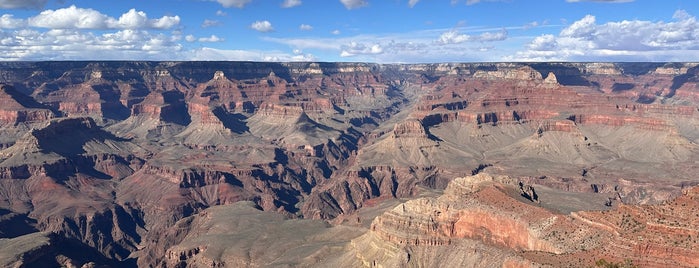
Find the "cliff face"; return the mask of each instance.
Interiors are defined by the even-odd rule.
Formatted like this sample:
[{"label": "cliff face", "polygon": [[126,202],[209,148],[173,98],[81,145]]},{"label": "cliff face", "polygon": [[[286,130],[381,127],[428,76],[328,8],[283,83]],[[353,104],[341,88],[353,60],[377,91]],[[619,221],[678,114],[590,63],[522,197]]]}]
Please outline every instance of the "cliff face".
[{"label": "cliff face", "polygon": [[[533,267],[542,265],[565,266],[589,266],[601,259],[619,263],[625,260],[644,267],[660,267],[673,266],[690,267],[697,264],[696,240],[692,239],[699,231],[692,226],[696,187],[686,191],[682,196],[667,204],[647,206],[622,205],[608,211],[581,211],[566,215],[551,211],[550,206],[556,201],[545,193],[537,196],[538,203],[525,199],[516,192],[517,182],[511,178],[480,174],[475,176],[454,179],[440,197],[410,200],[376,217],[367,233],[353,240],[348,247],[349,251],[344,257],[352,262],[371,266],[398,265],[409,266],[426,264],[440,266]],[[458,256],[447,260],[442,256]],[[499,258],[493,258],[492,254],[498,254]]]},{"label": "cliff face", "polygon": [[[0,62],[0,211],[9,211],[6,218],[0,215],[0,226],[17,226],[13,236],[39,231],[51,232],[98,251],[104,258],[142,265],[173,264],[177,255],[197,255],[186,250],[167,250],[183,237],[171,228],[179,221],[219,205],[248,201],[264,210],[295,217],[342,221],[369,205],[396,198],[413,198],[427,189],[452,191],[451,180],[485,171],[508,176],[532,185],[544,185],[561,196],[568,194],[614,194],[614,200],[595,199],[597,204],[629,205],[666,203],[681,195],[682,189],[696,185],[699,133],[697,113],[699,69],[696,64],[626,63],[466,63],[395,65],[351,63],[160,62]],[[472,209],[447,207],[440,200],[406,202],[405,207],[376,218],[371,236],[393,245],[452,247],[466,240],[480,241],[469,248],[487,248],[494,253],[466,261],[489,261],[504,253],[510,265],[526,264],[532,258],[510,251],[573,252],[569,247],[545,237],[537,231],[543,218],[532,218],[523,214],[480,203]],[[481,191],[499,196],[508,191],[490,187]],[[561,211],[580,211],[580,207],[562,206]],[[549,215],[545,210],[532,210],[538,215]]]}]

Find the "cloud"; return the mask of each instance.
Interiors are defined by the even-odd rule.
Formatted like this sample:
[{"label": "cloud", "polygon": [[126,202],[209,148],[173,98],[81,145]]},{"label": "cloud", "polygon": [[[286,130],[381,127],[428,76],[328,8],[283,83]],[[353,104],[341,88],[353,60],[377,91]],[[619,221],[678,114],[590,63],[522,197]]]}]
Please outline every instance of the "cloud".
[{"label": "cloud", "polygon": [[246,61],[268,61],[279,62],[302,61],[316,61],[316,58],[310,54],[297,54],[293,53],[291,54],[278,51],[261,51],[239,50],[225,50],[210,48],[200,48],[186,53],[185,58],[196,61],[217,60]]},{"label": "cloud", "polygon": [[210,37],[203,37],[198,39],[199,42],[221,42],[225,41],[224,39],[219,37],[215,35],[211,35]]},{"label": "cloud", "polygon": [[42,9],[45,5],[47,2],[47,0],[0,0],[0,8],[5,9]]},{"label": "cloud", "polygon": [[341,57],[349,57],[357,55],[370,54],[370,55],[383,53],[383,48],[378,44],[373,44],[369,45],[362,43],[354,42],[349,43],[349,44],[342,46],[342,50],[340,54]]},{"label": "cloud", "polygon": [[535,21],[531,21],[533,22],[528,23],[521,27],[526,30],[529,29],[534,28],[540,25],[539,22]]},{"label": "cloud", "polygon": [[632,2],[636,0],[566,0],[566,2],[572,2],[570,3],[577,2],[591,2],[608,3],[623,3]]},{"label": "cloud", "polygon": [[0,17],[0,28],[7,28],[12,29],[17,28],[21,28],[26,26],[26,24],[25,20],[19,19],[15,19],[13,15],[11,14],[5,14],[1,16]]},{"label": "cloud", "polygon": [[253,0],[208,0],[217,2],[223,6],[224,7],[228,8],[230,7],[243,8]]},{"label": "cloud", "polygon": [[225,12],[221,10],[217,10],[215,14],[217,15],[215,16],[226,16],[229,15]]},{"label": "cloud", "polygon": [[408,2],[408,6],[411,8],[415,6],[419,1],[420,0],[409,0]]},{"label": "cloud", "polygon": [[336,29],[332,31],[331,34],[336,35],[342,34],[341,33],[341,31],[337,29]]},{"label": "cloud", "polygon": [[496,32],[484,32],[479,35],[474,35],[462,34],[455,30],[450,30],[440,35],[436,42],[436,43],[445,45],[452,44],[459,44],[465,42],[486,42],[501,41],[507,39],[507,31],[503,29],[503,30]]},{"label": "cloud", "polygon": [[304,31],[308,31],[313,30],[313,27],[311,25],[305,24],[301,24],[299,27],[300,30]]},{"label": "cloud", "polygon": [[131,9],[126,13],[122,14],[115,24],[110,17],[107,22],[109,28],[116,28],[133,29],[144,28],[167,29],[171,28],[179,24],[180,20],[179,16],[165,16],[159,19],[148,19],[147,14],[142,11],[136,11],[135,9]]},{"label": "cloud", "polygon": [[349,10],[360,8],[368,5],[368,2],[365,0],[340,0],[341,3]]},{"label": "cloud", "polygon": [[[96,10],[79,8],[73,5],[67,8],[52,10],[46,10],[34,17],[28,19],[29,25],[33,27],[60,29],[69,29],[73,28],[84,29],[103,29],[107,28],[107,22],[110,18]],[[112,18],[111,21],[116,24],[116,20]]]},{"label": "cloud", "polygon": [[[477,4],[483,2],[505,2],[510,0],[466,0],[466,5],[472,5]],[[460,1],[458,0],[451,0],[451,4],[453,5],[458,3]]]},{"label": "cloud", "polygon": [[[203,47],[188,49],[183,44],[199,42],[203,44],[226,41],[220,36],[214,35],[197,37],[192,34],[183,34],[182,30],[172,28],[179,24],[179,17],[175,16],[156,19],[148,18],[144,11],[130,10],[115,18],[92,9],[85,9],[73,6],[56,10],[47,10],[33,17],[25,19],[16,18],[10,14],[0,15],[0,61],[71,60],[239,60],[272,61],[313,61],[317,59],[311,54],[295,48],[293,52],[253,50],[222,50]],[[261,26],[271,29],[271,23],[263,21]],[[163,29],[172,29],[171,31],[160,31]]]},{"label": "cloud", "polygon": [[202,22],[201,27],[204,28],[205,28],[217,26],[221,26],[222,24],[221,22],[217,20],[212,20],[206,19]]},{"label": "cloud", "polygon": [[298,6],[302,4],[302,1],[300,0],[284,0],[283,4],[282,2],[282,7],[285,8],[289,8]]},{"label": "cloud", "polygon": [[99,34],[73,29],[53,29],[43,32],[33,29],[20,29],[10,31],[0,30],[0,60],[86,60],[90,59],[111,60],[143,59],[150,60],[177,58],[182,49],[181,45],[170,36],[160,33],[152,33],[145,30],[124,29],[114,32]]},{"label": "cloud", "polygon": [[253,23],[252,23],[250,27],[255,30],[261,32],[269,32],[274,31],[274,29],[272,25],[269,21],[265,20],[263,21],[256,21]]},{"label": "cloud", "polygon": [[[516,58],[528,60],[570,60],[574,61],[619,60],[678,60],[682,61],[688,59],[676,56],[685,53],[696,55],[699,50],[699,21],[682,9],[673,14],[673,21],[667,22],[660,21],[656,22],[636,20],[615,21],[599,24],[595,16],[587,15],[564,29],[557,35],[546,34],[536,37],[526,46],[526,50],[517,52]],[[662,55],[668,55],[664,59]]]},{"label": "cloud", "polygon": [[[322,51],[326,53],[334,54],[340,57],[350,58],[354,61],[361,61],[391,63],[404,62],[443,62],[466,61],[481,61],[498,59],[515,52],[500,49],[490,46],[483,46],[488,42],[464,42],[456,44],[441,44],[436,41],[444,31],[442,28],[438,30],[428,30],[403,33],[376,35],[337,36],[322,38],[285,38],[265,37],[261,40],[270,42],[288,45],[291,49]],[[506,32],[482,28],[477,30],[481,33],[473,35],[472,40],[481,38],[485,40],[495,39],[494,35],[502,35]],[[513,42],[506,39],[502,42]]]},{"label": "cloud", "polygon": [[140,29],[144,28],[161,29],[169,29],[179,24],[180,20],[179,16],[164,16],[159,19],[149,19],[145,12],[139,11],[132,9],[122,15],[117,19],[108,16],[98,11],[91,9],[78,8],[73,5],[69,7],[55,10],[46,10],[37,15],[26,20],[27,24],[32,27],[55,29]]}]

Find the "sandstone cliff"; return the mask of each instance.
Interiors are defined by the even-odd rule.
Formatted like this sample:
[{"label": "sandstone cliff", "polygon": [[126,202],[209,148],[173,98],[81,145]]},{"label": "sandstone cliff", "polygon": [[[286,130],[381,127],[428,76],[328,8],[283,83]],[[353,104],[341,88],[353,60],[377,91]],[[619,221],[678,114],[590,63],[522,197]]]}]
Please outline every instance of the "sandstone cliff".
[{"label": "sandstone cliff", "polygon": [[[405,202],[405,209],[397,209],[377,218],[367,239],[355,240],[353,250],[372,249],[358,254],[363,260],[341,259],[351,264],[374,265],[373,261],[390,260],[384,264],[435,266],[440,258],[454,258],[465,264],[527,265],[532,262],[556,264],[550,253],[563,254],[568,265],[578,256],[620,260],[639,252],[660,252],[693,256],[689,242],[643,244],[629,237],[651,231],[665,234],[666,224],[692,221],[681,217],[669,223],[648,216],[696,184],[699,133],[698,94],[699,66],[689,63],[463,63],[392,65],[357,63],[159,62],[26,62],[0,63],[0,223],[2,239],[44,232],[58,243],[75,243],[77,248],[92,248],[103,259],[126,265],[179,265],[178,257],[195,264],[220,264],[224,258],[204,258],[205,242],[190,243],[197,235],[184,230],[209,208],[245,201],[267,213],[340,223],[383,204],[411,199],[432,191],[446,191],[444,197]],[[464,177],[483,172],[505,176],[533,187],[541,197],[541,205],[528,203],[510,183],[495,179],[471,190],[455,190]],[[628,215],[647,225],[623,236],[618,223],[605,223],[596,212],[580,212],[605,209]],[[653,265],[688,265],[692,262],[662,263],[660,253],[638,263]],[[450,205],[461,196],[473,196],[472,207]],[[570,241],[597,250],[591,255],[573,247]],[[461,255],[454,249],[482,252],[475,255]],[[252,257],[236,259],[247,265],[258,260]],[[575,234],[568,237],[558,235],[561,231]],[[584,228],[576,222],[593,222]],[[587,235],[600,235],[593,239],[582,239]],[[603,255],[605,249],[619,254]]]}]

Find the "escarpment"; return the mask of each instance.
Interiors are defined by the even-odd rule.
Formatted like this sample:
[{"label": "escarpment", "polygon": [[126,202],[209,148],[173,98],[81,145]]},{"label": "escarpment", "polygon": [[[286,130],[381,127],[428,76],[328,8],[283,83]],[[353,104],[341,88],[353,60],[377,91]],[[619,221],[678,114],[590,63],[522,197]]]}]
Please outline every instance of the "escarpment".
[{"label": "escarpment", "polygon": [[[441,196],[415,199],[399,205],[375,218],[368,232],[352,240],[344,257],[344,262],[359,265],[434,265],[454,267],[477,265],[487,267],[498,267],[514,265],[528,267],[544,265],[585,266],[602,259],[618,262],[626,260],[638,265],[652,267],[675,266],[690,267],[696,264],[695,240],[696,228],[687,225],[693,218],[692,214],[696,207],[691,205],[696,187],[685,191],[682,196],[667,204],[659,205],[622,205],[607,211],[580,211],[569,214],[562,214],[549,210],[554,201],[550,196],[542,195],[542,203],[533,203],[516,195],[516,179],[504,176],[492,176],[484,173],[473,176],[454,179]],[[442,256],[454,256],[447,261]],[[652,215],[653,219],[644,218]]]},{"label": "escarpment", "polygon": [[[0,62],[0,236],[29,246],[11,256],[33,256],[53,264],[90,264],[90,260],[70,255],[41,241],[90,250],[95,264],[134,266],[298,264],[304,266],[340,265],[437,266],[447,256],[464,265],[496,264],[518,266],[537,264],[589,266],[599,257],[618,261],[629,257],[642,266],[692,265],[695,231],[690,216],[699,158],[699,67],[693,63],[460,63],[419,64],[226,62],[74,62]],[[235,218],[220,207],[255,217],[274,215],[272,221],[328,228],[319,236],[283,236],[301,244],[313,240],[313,252],[296,249],[302,261],[283,254],[232,254],[229,248],[258,250],[276,241],[207,244],[201,235],[241,231],[216,229],[216,217]],[[344,234],[330,246],[321,242],[335,232]],[[36,248],[47,248],[47,255],[36,255]],[[635,254],[649,254],[647,259],[634,259]],[[339,252],[347,246],[354,256]],[[664,235],[673,239],[672,244],[659,238]],[[276,248],[291,250],[284,242]],[[38,243],[24,243],[34,236]],[[686,214],[672,215],[672,209]]]}]

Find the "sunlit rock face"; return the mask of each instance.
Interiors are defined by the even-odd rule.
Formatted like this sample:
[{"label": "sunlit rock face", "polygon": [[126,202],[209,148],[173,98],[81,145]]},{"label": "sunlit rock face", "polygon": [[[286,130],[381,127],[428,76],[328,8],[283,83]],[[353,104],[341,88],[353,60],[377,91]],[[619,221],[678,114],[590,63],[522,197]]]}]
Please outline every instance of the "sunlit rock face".
[{"label": "sunlit rock face", "polygon": [[[439,266],[446,255],[459,259],[460,266],[496,263],[500,266],[592,266],[598,257],[613,261],[628,259],[645,266],[695,266],[692,211],[699,156],[699,66],[689,63],[456,63],[425,64],[203,62],[30,62],[0,63],[0,239],[0,254],[7,254],[7,265],[110,265],[115,266],[264,265],[263,260],[302,265]],[[262,226],[242,221],[237,228],[219,228],[218,217],[235,218],[219,206],[256,218],[261,217],[283,224],[303,218],[289,226],[315,228],[328,236],[280,236],[288,242],[257,245],[217,241],[208,245],[200,235],[253,230]],[[305,256],[324,256],[293,260],[282,255],[238,253],[271,245],[288,251],[291,241],[310,244]],[[321,250],[324,238],[352,250],[352,257],[332,247]]]}]

